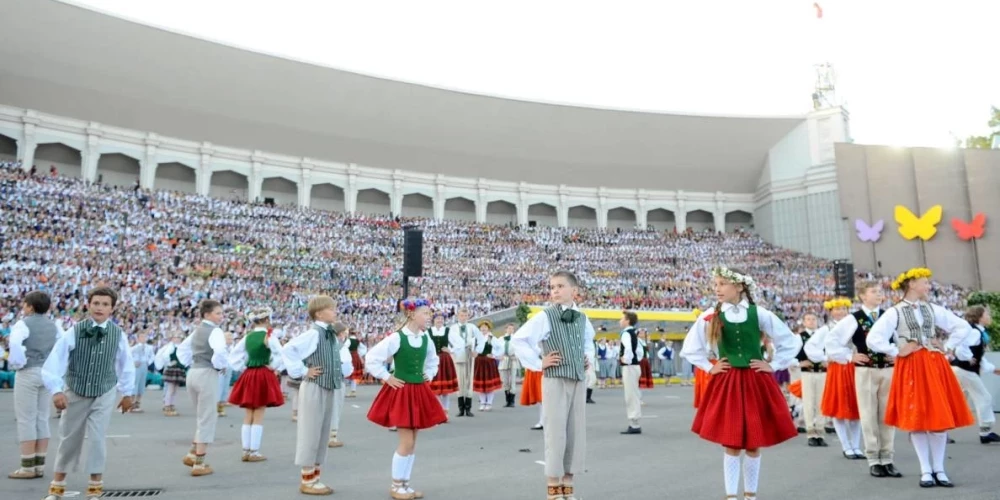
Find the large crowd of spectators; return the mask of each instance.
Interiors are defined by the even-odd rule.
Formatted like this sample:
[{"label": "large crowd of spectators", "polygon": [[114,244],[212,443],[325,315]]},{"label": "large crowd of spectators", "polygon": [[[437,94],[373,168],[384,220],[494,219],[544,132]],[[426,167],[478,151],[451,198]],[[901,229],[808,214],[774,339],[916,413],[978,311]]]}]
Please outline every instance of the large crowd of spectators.
[{"label": "large crowd of spectators", "polygon": [[[411,293],[431,298],[437,307],[448,312],[465,305],[478,316],[526,302],[540,304],[547,299],[547,274],[556,268],[577,272],[587,289],[584,307],[672,310],[705,309],[713,304],[709,270],[718,263],[740,268],[758,279],[761,291],[758,299],[792,322],[808,311],[818,311],[833,289],[832,262],[772,246],[753,233],[684,232],[643,230],[619,231],[570,228],[517,228],[468,222],[408,219],[226,201],[193,194],[94,184],[56,174],[25,173],[17,163],[1,162],[0,171],[0,335],[13,323],[24,293],[39,288],[53,295],[53,313],[67,325],[81,316],[82,298],[96,284],[108,284],[123,292],[116,319],[130,335],[144,332],[155,339],[170,331],[190,329],[197,301],[210,296],[226,304],[234,333],[242,331],[241,312],[255,305],[270,305],[275,311],[274,323],[291,336],[306,325],[305,304],[311,294],[326,293],[339,300],[342,317],[370,342],[392,328],[396,303],[401,293],[404,224],[424,229],[424,277],[411,280]],[[936,300],[954,309],[963,307],[964,290],[940,284],[935,288]]]}]

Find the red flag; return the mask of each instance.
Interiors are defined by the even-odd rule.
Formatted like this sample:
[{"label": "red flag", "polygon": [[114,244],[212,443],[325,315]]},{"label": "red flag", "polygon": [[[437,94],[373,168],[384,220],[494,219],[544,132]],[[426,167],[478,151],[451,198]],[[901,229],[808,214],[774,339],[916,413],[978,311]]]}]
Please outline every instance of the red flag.
[{"label": "red flag", "polygon": [[821,6],[817,3],[814,3],[813,5],[816,11],[816,15],[817,19],[822,19],[823,15],[823,11]]}]

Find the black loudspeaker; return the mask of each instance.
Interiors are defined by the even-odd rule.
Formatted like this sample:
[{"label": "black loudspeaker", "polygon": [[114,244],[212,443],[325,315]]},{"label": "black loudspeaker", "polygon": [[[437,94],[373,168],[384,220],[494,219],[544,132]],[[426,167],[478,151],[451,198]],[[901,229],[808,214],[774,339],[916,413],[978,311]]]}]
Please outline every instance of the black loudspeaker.
[{"label": "black loudspeaker", "polygon": [[410,277],[422,277],[422,259],[423,231],[416,229],[406,229],[404,233],[404,275]]},{"label": "black loudspeaker", "polygon": [[855,282],[854,272],[852,263],[843,261],[834,261],[835,293],[838,296],[851,298],[854,297]]},{"label": "black loudspeaker", "polygon": [[268,197],[264,199],[264,204],[268,206],[272,206],[272,208],[275,204],[275,202],[274,198],[270,197]]}]

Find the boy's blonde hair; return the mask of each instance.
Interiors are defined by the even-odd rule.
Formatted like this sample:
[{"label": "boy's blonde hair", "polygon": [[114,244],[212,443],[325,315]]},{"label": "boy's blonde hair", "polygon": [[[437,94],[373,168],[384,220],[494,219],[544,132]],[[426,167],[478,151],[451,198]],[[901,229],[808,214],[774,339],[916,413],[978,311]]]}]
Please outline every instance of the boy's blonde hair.
[{"label": "boy's blonde hair", "polygon": [[328,308],[336,308],[337,304],[332,297],[325,295],[319,295],[311,298],[308,303],[308,313],[311,320],[316,320],[316,314],[321,311]]},{"label": "boy's blonde hair", "polygon": [[855,290],[858,297],[859,298],[866,293],[869,289],[874,288],[881,288],[881,284],[879,282],[872,280],[862,280],[856,284],[856,288]]}]

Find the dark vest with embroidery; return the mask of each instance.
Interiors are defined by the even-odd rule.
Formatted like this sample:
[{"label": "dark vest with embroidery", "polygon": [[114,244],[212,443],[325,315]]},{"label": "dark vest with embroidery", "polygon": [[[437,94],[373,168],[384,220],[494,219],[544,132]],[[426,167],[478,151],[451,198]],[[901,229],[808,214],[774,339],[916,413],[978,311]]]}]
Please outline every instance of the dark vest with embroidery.
[{"label": "dark vest with embroidery", "polygon": [[[631,365],[639,365],[640,361],[637,356],[638,348],[638,336],[634,328],[629,327],[622,333],[627,333],[629,336],[631,344],[632,358]],[[619,359],[625,355],[625,348],[624,344],[620,344],[619,353]]]},{"label": "dark vest with embroidery", "polygon": [[[872,362],[867,363],[856,363],[857,366],[874,367],[884,367],[891,366],[887,359],[886,355],[881,353],[875,353],[869,349],[866,342],[866,338],[874,323],[871,317],[861,309],[852,313],[858,325],[852,337],[851,341],[855,348],[856,352],[868,355]],[[885,311],[879,308],[878,317],[884,315]],[[890,336],[889,343],[895,343],[894,337]]]},{"label": "dark vest with embroidery", "polygon": [[[981,362],[986,352],[984,343],[982,339],[978,345],[970,347],[975,363],[971,361],[963,361],[956,359],[952,360],[951,364],[964,370],[978,374],[981,374]],[[978,326],[970,322],[970,327],[982,338],[982,333]]]}]

